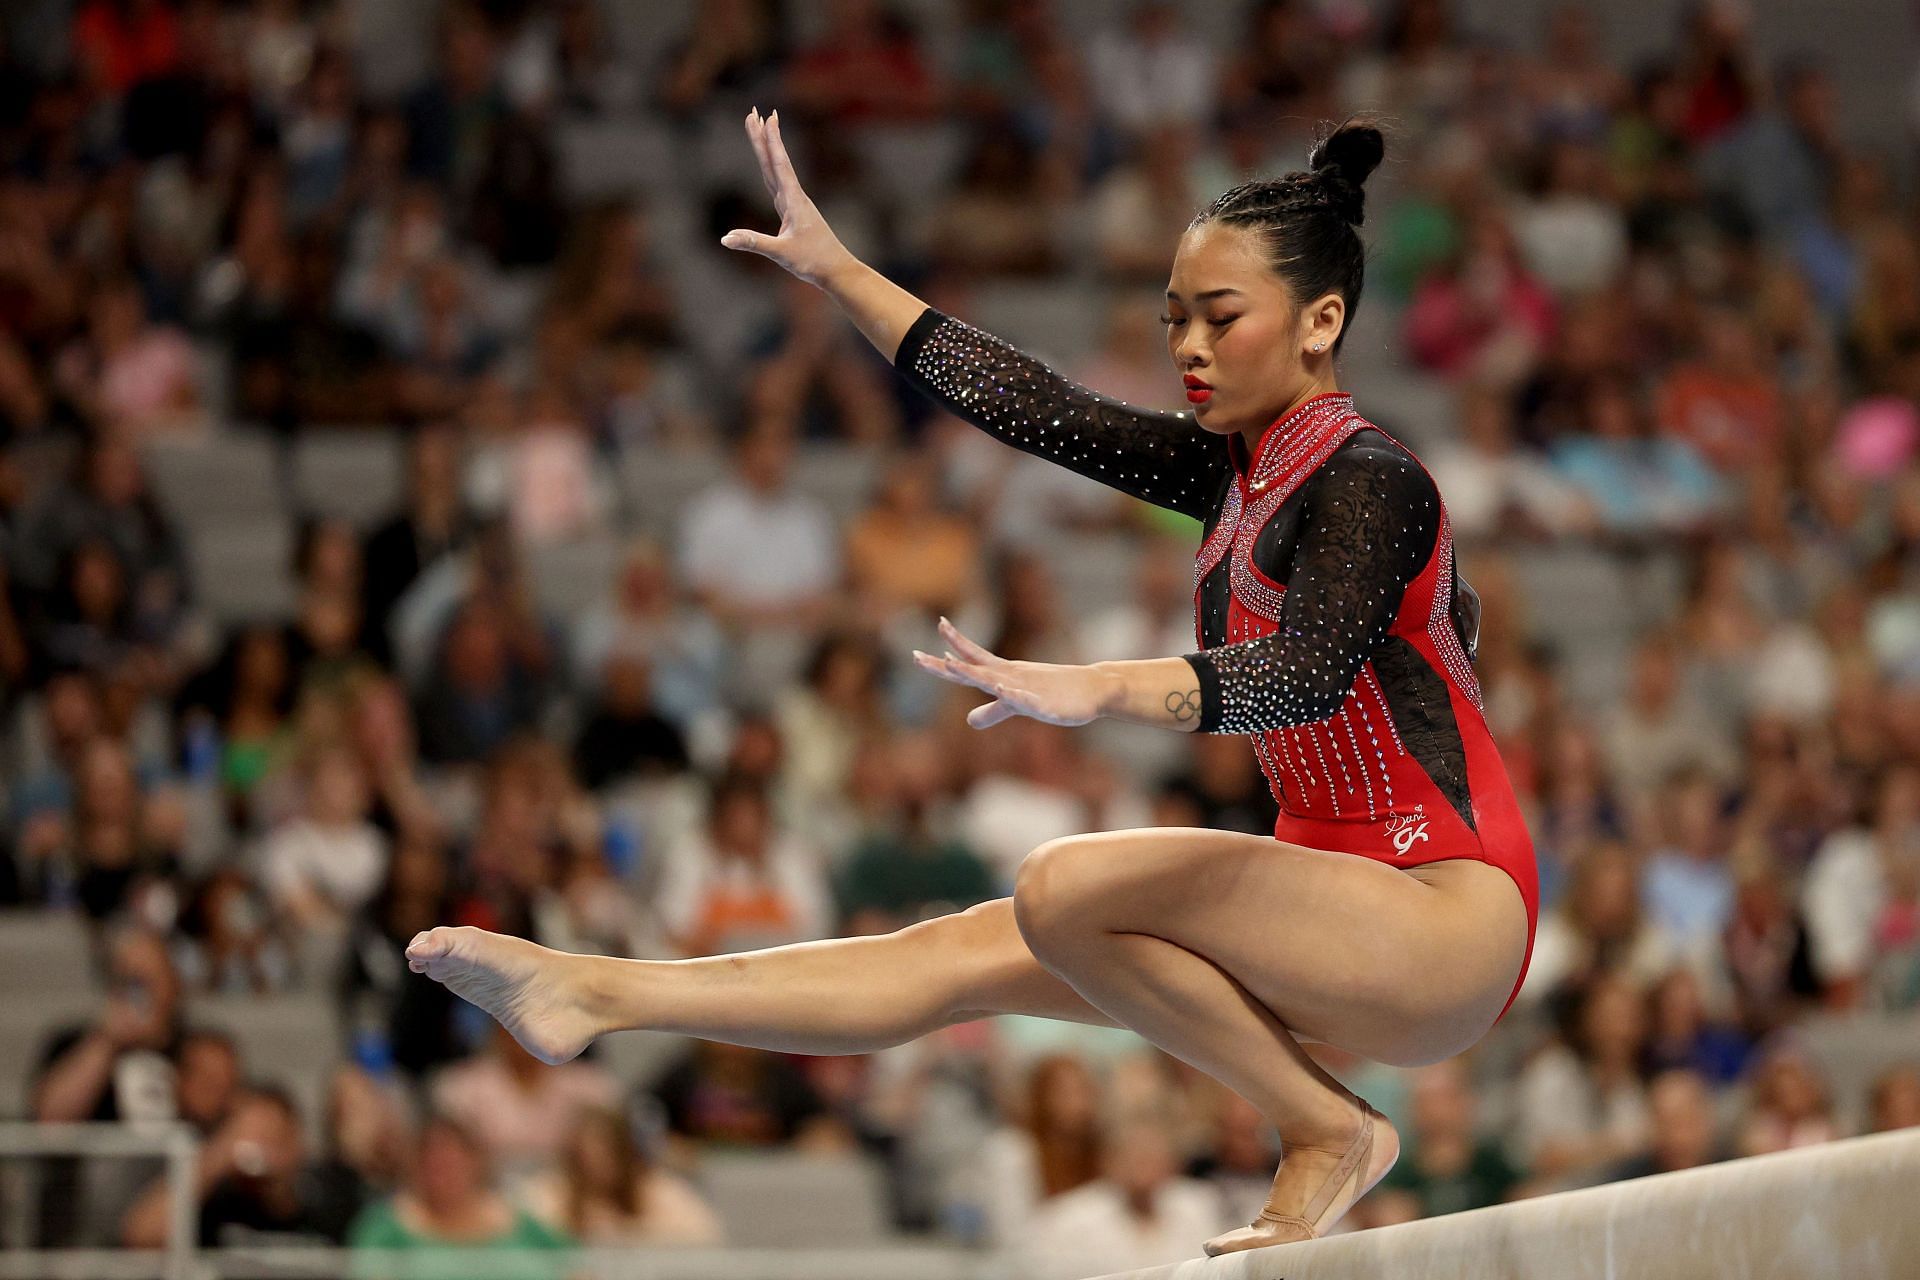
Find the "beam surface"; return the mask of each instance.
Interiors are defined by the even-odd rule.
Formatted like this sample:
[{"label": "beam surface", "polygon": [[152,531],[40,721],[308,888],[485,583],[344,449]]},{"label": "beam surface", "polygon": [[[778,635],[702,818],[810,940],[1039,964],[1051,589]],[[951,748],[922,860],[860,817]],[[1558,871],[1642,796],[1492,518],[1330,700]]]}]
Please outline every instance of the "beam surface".
[{"label": "beam surface", "polygon": [[1551,1195],[1443,1217],[1138,1271],[1111,1280],[1499,1280],[1549,1276],[1552,1280],[1695,1280],[1700,1276],[1756,1280],[1912,1280],[1920,1275],[1920,1130],[1905,1130]]}]

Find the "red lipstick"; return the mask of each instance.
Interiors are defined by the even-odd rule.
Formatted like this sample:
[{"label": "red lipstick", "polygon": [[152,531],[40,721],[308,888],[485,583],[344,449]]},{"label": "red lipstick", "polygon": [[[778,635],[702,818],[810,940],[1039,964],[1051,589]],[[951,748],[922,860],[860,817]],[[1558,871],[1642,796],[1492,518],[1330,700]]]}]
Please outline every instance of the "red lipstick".
[{"label": "red lipstick", "polygon": [[1191,404],[1202,405],[1209,401],[1213,392],[1211,386],[1195,375],[1187,374],[1183,380],[1186,390],[1186,397]]}]

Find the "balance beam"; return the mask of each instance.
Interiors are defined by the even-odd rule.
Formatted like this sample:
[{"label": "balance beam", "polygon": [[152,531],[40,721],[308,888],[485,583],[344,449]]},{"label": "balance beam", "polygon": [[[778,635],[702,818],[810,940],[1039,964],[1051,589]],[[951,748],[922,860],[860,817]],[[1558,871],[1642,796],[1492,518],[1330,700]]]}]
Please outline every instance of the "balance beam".
[{"label": "balance beam", "polygon": [[1426,1220],[1142,1270],[1102,1280],[1509,1280],[1695,1280],[1699,1277],[1764,1277],[1782,1280],[1909,1280],[1920,1275],[1920,1130],[1904,1130],[1551,1195]]}]

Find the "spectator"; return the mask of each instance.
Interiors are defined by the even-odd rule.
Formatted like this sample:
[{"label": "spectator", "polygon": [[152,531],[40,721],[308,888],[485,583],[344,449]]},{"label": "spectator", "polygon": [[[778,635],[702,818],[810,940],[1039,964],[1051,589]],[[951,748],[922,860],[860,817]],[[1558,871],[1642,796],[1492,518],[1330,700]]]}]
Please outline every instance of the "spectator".
[{"label": "spectator", "polygon": [[[1099,1082],[1085,1061],[1069,1052],[1036,1057],[1027,1067],[1021,1099],[1009,1119],[996,1127],[957,1175],[953,1196],[981,1213],[983,1244],[1008,1249],[1033,1236],[1033,1216],[1042,1203],[1094,1182],[1100,1171],[1102,1118]],[[1271,1169],[1264,1181],[1270,1190]]]},{"label": "spectator", "polygon": [[740,446],[737,476],[699,494],[681,517],[676,557],[678,573],[692,600],[734,637],[729,666],[737,700],[765,700],[799,671],[810,632],[822,623],[842,580],[842,549],[832,520],[818,501],[793,489],[789,480],[793,443],[787,432],[762,422],[749,429]]},{"label": "spectator", "polygon": [[203,708],[219,750],[218,773],[223,792],[242,805],[268,775],[277,769],[289,745],[294,691],[285,634],[277,627],[257,625],[235,634],[214,666],[183,698],[190,707]]},{"label": "spectator", "polygon": [[1913,1066],[1894,1066],[1876,1076],[1870,1088],[1868,1131],[1876,1134],[1903,1128],[1920,1127],[1920,1068]]},{"label": "spectator", "polygon": [[1671,779],[1663,791],[1664,844],[1648,859],[1643,880],[1643,901],[1650,917],[1666,928],[1682,951],[1693,951],[1718,939],[1732,917],[1734,886],[1728,860],[1729,846],[1720,793],[1712,780],[1700,771],[1687,771]]},{"label": "spectator", "polygon": [[1516,1123],[1509,1150],[1533,1175],[1559,1186],[1596,1180],[1612,1165],[1645,1151],[1651,1132],[1642,1065],[1647,1033],[1642,995],[1623,977],[1608,974],[1595,978],[1569,1008],[1561,1037],[1527,1063],[1515,1083]]},{"label": "spectator", "polygon": [[1825,1081],[1804,1048],[1788,1036],[1760,1048],[1755,1068],[1753,1090],[1737,1137],[1740,1155],[1756,1155],[1826,1142],[1842,1135],[1834,1119]]},{"label": "spectator", "polygon": [[1410,1091],[1413,1110],[1409,1149],[1384,1179],[1374,1198],[1384,1202],[1374,1210],[1382,1222],[1393,1222],[1440,1216],[1495,1204],[1507,1199],[1520,1179],[1498,1143],[1482,1140],[1477,1133],[1474,1091],[1461,1060],[1456,1058],[1418,1069]]},{"label": "spectator", "polygon": [[1491,213],[1480,213],[1464,228],[1459,248],[1452,258],[1417,286],[1404,320],[1407,351],[1420,366],[1444,377],[1469,379],[1507,388],[1515,385],[1531,371],[1553,332],[1555,316],[1550,296],[1525,268],[1506,222]]},{"label": "spectator", "polygon": [[852,126],[910,121],[932,115],[944,92],[920,47],[919,40],[902,15],[873,0],[835,0],[818,42],[796,50],[785,71],[785,88],[804,116],[836,130]]},{"label": "spectator", "polygon": [[1781,391],[1749,318],[1729,309],[1710,309],[1700,324],[1698,357],[1675,366],[1657,389],[1655,413],[1662,436],[1684,441],[1721,472],[1743,471],[1770,457],[1780,448],[1784,417]]},{"label": "spectator", "polygon": [[[300,1118],[293,1100],[281,1090],[254,1087],[240,1097],[230,1116],[198,1151],[193,1186],[197,1201],[197,1238],[202,1247],[299,1243],[339,1243],[344,1241],[346,1222],[328,1215],[314,1166],[308,1163]],[[164,1178],[154,1184],[125,1216],[122,1241],[129,1248],[160,1248],[168,1242],[171,1187]]]},{"label": "spectator", "polygon": [[1119,829],[1142,823],[1144,812],[1132,798],[1117,794],[1103,762],[1097,763],[1066,730],[1034,720],[1003,739],[1006,754],[986,768],[967,793],[958,815],[959,831],[993,870],[997,886],[1009,893],[1019,865],[1032,850],[1048,840],[1089,830]]},{"label": "spectator", "polygon": [[1205,205],[1207,197],[1197,190],[1190,171],[1196,142],[1191,131],[1165,124],[1143,135],[1135,162],[1113,170],[1092,193],[1092,230],[1104,272],[1118,280],[1137,281],[1164,275],[1168,245],[1176,243],[1197,209]]},{"label": "spectator", "polygon": [[921,620],[956,613],[979,594],[979,539],[970,521],[938,505],[937,479],[931,457],[921,454],[905,454],[887,470],[873,503],[848,527],[846,542],[849,584],[876,625],[884,625],[911,611]]},{"label": "spectator", "polygon": [[1710,518],[1723,500],[1724,491],[1698,452],[1682,438],[1655,435],[1639,395],[1621,379],[1597,379],[1584,398],[1586,425],[1579,433],[1555,441],[1550,454],[1556,473],[1582,493],[1598,512],[1605,531],[1623,540],[1695,532]]},{"label": "spectator", "polygon": [[609,655],[602,669],[599,699],[574,748],[575,767],[584,785],[597,792],[620,780],[686,771],[690,763],[682,732],[655,709],[649,665],[643,655],[622,648]]},{"label": "spectator", "polygon": [[43,901],[77,904],[90,920],[103,924],[125,907],[162,905],[142,899],[179,870],[169,852],[155,839],[158,810],[151,797],[142,795],[127,748],[103,735],[91,741],[82,752],[74,782],[72,807],[64,820],[36,826],[34,835],[43,842],[22,849],[25,859],[21,876]]},{"label": "spectator", "polygon": [[1862,1001],[1881,939],[1876,928],[1888,905],[1890,879],[1899,860],[1910,859],[1920,836],[1920,771],[1897,765],[1887,770],[1878,782],[1870,822],[1836,831],[1825,839],[1806,872],[1801,908],[1813,949],[1812,961],[1829,1002],[1843,1008]]},{"label": "spectator", "polygon": [[756,88],[770,88],[783,62],[782,29],[775,0],[717,0],[689,23],[687,36],[668,52],[655,90],[662,108],[676,117],[687,117],[722,92],[750,96]]},{"label": "spectator", "polygon": [[366,779],[355,756],[347,748],[319,747],[305,763],[304,801],[300,815],[279,825],[265,838],[259,854],[261,879],[268,889],[275,910],[284,914],[297,930],[330,933],[344,930],[348,921],[376,893],[384,877],[388,850],[385,837],[367,821],[369,799]]},{"label": "spectator", "polygon": [[591,535],[604,527],[614,497],[596,468],[589,431],[565,389],[556,382],[544,380],[522,398],[514,434],[483,446],[469,462],[468,490],[478,510],[503,515],[518,541],[529,546],[568,541]]},{"label": "spectator", "polygon": [[531,1278],[561,1276],[561,1266],[542,1261],[539,1251],[564,1248],[568,1239],[513,1205],[494,1189],[485,1149],[464,1126],[443,1116],[427,1122],[418,1138],[408,1181],[395,1195],[370,1205],[355,1218],[348,1241],[356,1249],[403,1251],[426,1262],[442,1251],[484,1249],[520,1251],[521,1273]]},{"label": "spectator", "polygon": [[1759,76],[1753,58],[1749,11],[1732,0],[1708,0],[1687,12],[1683,19],[1682,82],[1687,104],[1684,125],[1687,140],[1696,145],[1709,143],[1745,118],[1759,94]]},{"label": "spectator", "polygon": [[750,486],[770,495],[779,488],[776,476],[783,478],[790,449],[775,457],[753,458],[754,440],[783,434],[811,439],[839,438],[870,446],[892,443],[900,434],[899,400],[886,380],[888,372],[845,324],[822,292],[792,277],[779,284],[780,312],[776,321],[753,340],[749,354],[754,362],[742,405],[749,424],[741,450],[742,475]]},{"label": "spectator", "polygon": [[12,556],[22,586],[33,593],[53,590],[63,563],[80,546],[100,540],[112,547],[128,580],[124,593],[148,609],[176,608],[187,585],[176,533],[147,490],[138,455],[130,444],[118,438],[94,437],[80,453],[70,481],[47,491],[24,512]]},{"label": "spectator", "polygon": [[1714,1099],[1707,1082],[1700,1074],[1676,1067],[1656,1074],[1648,1086],[1648,1106],[1653,1128],[1649,1151],[1614,1167],[1609,1180],[1630,1179],[1703,1166],[1724,1158],[1717,1135]]},{"label": "spectator", "polygon": [[1223,1228],[1222,1209],[1211,1187],[1180,1175],[1168,1127],[1163,1121],[1143,1116],[1116,1123],[1102,1139],[1101,1178],[1061,1195],[1038,1209],[1014,1249],[1025,1259],[1027,1274],[1052,1280],[1169,1264],[1187,1259],[1194,1239]]},{"label": "spectator", "polygon": [[495,1026],[489,1031],[486,1054],[449,1067],[436,1081],[433,1092],[438,1112],[461,1123],[483,1147],[490,1166],[517,1174],[543,1165],[560,1152],[563,1140],[578,1116],[591,1107],[612,1105],[616,1084],[598,1065],[584,1059],[549,1068],[530,1055],[503,1027]]},{"label": "spectator", "polygon": [[1752,1044],[1739,1028],[1709,1014],[1700,979],[1694,971],[1680,966],[1665,975],[1649,992],[1649,1017],[1648,1070],[1654,1076],[1668,1069],[1688,1071],[1715,1087],[1728,1087],[1740,1079]]},{"label": "spectator", "polygon": [[391,657],[391,643],[387,631],[391,612],[421,573],[460,546],[467,529],[458,483],[460,437],[451,424],[432,424],[416,430],[408,441],[408,493],[406,510],[375,530],[366,541],[363,606],[371,652],[383,661]]},{"label": "spectator", "polygon": [[562,1143],[558,1167],[545,1171],[529,1185],[523,1197],[531,1212],[554,1229],[586,1244],[630,1246],[716,1246],[723,1243],[723,1227],[713,1210],[687,1180],[655,1164],[643,1151],[626,1116],[612,1108],[585,1109],[576,1116]]},{"label": "spectator", "polygon": [[650,449],[691,454],[712,448],[713,428],[701,406],[705,398],[696,384],[697,373],[684,358],[672,355],[633,325],[623,325],[596,351],[596,369],[587,408],[590,423],[602,448],[621,458],[645,457]]},{"label": "spectator", "polygon": [[1603,155],[1591,141],[1563,138],[1547,143],[1538,163],[1539,173],[1535,194],[1515,214],[1515,231],[1528,271],[1558,296],[1577,295],[1602,290],[1614,280],[1627,260],[1628,240],[1625,216],[1607,192]]},{"label": "spectator", "polygon": [[152,434],[200,433],[205,429],[196,355],[185,335],[171,326],[151,324],[139,285],[128,278],[103,286],[94,296],[86,338],[63,350],[54,374],[61,388],[99,428],[137,440]]},{"label": "spectator", "polygon": [[1214,1186],[1220,1197],[1226,1220],[1255,1220],[1271,1194],[1274,1170],[1282,1155],[1276,1129],[1250,1102],[1222,1086],[1215,1091],[1216,1102],[1204,1153],[1189,1160],[1185,1174]]},{"label": "spectator", "polygon": [[1783,237],[1821,214],[1825,193],[1831,186],[1839,147],[1834,87],[1824,67],[1806,60],[1785,60],[1775,72],[1773,103],[1751,114],[1715,139],[1699,159],[1704,181],[1709,189],[1729,200],[1752,225],[1771,238]]},{"label": "spectator", "polygon": [[873,743],[874,765],[880,772],[884,820],[856,842],[845,858],[836,883],[839,917],[847,934],[887,933],[922,919],[964,909],[993,896],[994,885],[987,867],[963,842],[944,836],[936,822],[950,775],[936,736],[926,733],[911,733]]},{"label": "spectator", "polygon": [[815,852],[784,830],[776,829],[765,788],[736,771],[715,781],[708,804],[706,829],[669,853],[654,905],[676,948],[687,956],[715,955],[828,936],[834,923],[828,884]]},{"label": "spectator", "polygon": [[530,727],[538,714],[544,693],[542,676],[516,644],[514,622],[489,600],[475,599],[461,606],[445,630],[441,651],[420,701],[423,755],[437,763],[478,763],[515,733]]},{"label": "spectator", "polygon": [[1039,183],[1039,155],[1004,121],[982,130],[976,138],[957,182],[932,216],[927,233],[928,248],[941,268],[965,275],[1046,276],[1060,269],[1056,212]]},{"label": "spectator", "polygon": [[1135,6],[1124,29],[1106,28],[1097,34],[1088,54],[1092,92],[1103,116],[1130,133],[1141,134],[1158,125],[1198,125],[1210,117],[1217,90],[1214,57],[1201,41],[1182,29],[1177,12],[1171,4],[1152,2]]},{"label": "spectator", "polygon": [[616,651],[647,654],[654,700],[661,714],[685,731],[718,706],[725,640],[712,618],[676,593],[664,554],[654,542],[638,538],[630,544],[610,597],[591,606],[574,624],[573,668],[590,679],[604,672]]},{"label": "spectator", "polygon": [[1516,447],[1511,398],[1498,388],[1469,383],[1459,390],[1461,437],[1427,451],[1427,466],[1444,497],[1456,539],[1471,542],[1505,534],[1534,536],[1592,532],[1598,523],[1594,502],[1552,471],[1539,457]]},{"label": "spectator", "polygon": [[[180,1117],[176,1062],[183,1062],[179,980],[160,936],[128,927],[108,939],[107,993],[101,1013],[93,1022],[59,1029],[43,1045],[29,1090],[31,1116],[36,1123],[109,1122],[166,1122]],[[86,1228],[97,1219],[114,1220],[134,1188],[125,1186],[125,1161],[114,1175],[86,1171],[81,1162],[66,1160],[45,1169],[47,1187],[66,1190],[43,1192],[39,1214],[42,1238],[55,1242],[84,1242]],[[197,1101],[212,1097],[215,1090],[193,1090],[188,1096]]]},{"label": "spectator", "polygon": [[797,684],[784,691],[774,709],[776,725],[789,757],[781,778],[783,811],[796,817],[795,833],[819,846],[829,839],[837,828],[845,825],[845,795],[854,757],[862,737],[883,731],[885,710],[882,681],[885,673],[878,647],[870,635],[838,630],[819,638]]},{"label": "spectator", "polygon": [[416,1078],[460,1056],[464,1048],[455,1026],[455,998],[447,987],[409,969],[404,962],[404,948],[417,933],[444,921],[452,914],[447,856],[434,838],[413,830],[396,843],[380,890],[355,916],[341,980],[344,1009],[351,1025],[362,1029],[398,1067]]},{"label": "spectator", "polygon": [[1644,812],[1655,790],[1676,772],[1690,768],[1713,780],[1730,778],[1738,766],[1723,738],[1714,732],[1698,704],[1683,688],[1677,648],[1671,637],[1655,634],[1642,641],[1634,652],[1626,696],[1603,722],[1609,769],[1631,806]]},{"label": "spectator", "polygon": [[652,1093],[664,1112],[676,1164],[689,1162],[698,1150],[712,1146],[751,1150],[790,1145],[800,1149],[846,1150],[846,1135],[840,1123],[830,1115],[804,1075],[786,1056],[720,1041],[696,1040],[653,1086]]},{"label": "spectator", "polygon": [[1248,13],[1246,34],[1218,78],[1223,115],[1242,113],[1270,128],[1292,118],[1308,118],[1336,114],[1327,106],[1340,56],[1332,33],[1316,8],[1295,0],[1263,0]]}]

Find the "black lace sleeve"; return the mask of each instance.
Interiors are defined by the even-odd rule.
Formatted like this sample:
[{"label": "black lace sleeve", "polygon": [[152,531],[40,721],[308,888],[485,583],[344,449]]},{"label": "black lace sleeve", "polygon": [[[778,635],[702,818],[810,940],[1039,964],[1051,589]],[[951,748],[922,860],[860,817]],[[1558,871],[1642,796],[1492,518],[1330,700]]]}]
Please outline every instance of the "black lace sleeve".
[{"label": "black lace sleeve", "polygon": [[895,356],[895,367],[915,386],[945,408],[1006,443],[1146,501],[1204,520],[1231,465],[1224,437],[1208,433],[1187,414],[1139,409],[1103,396],[1059,374],[1001,340],[929,307],[910,328]]},{"label": "black lace sleeve", "polygon": [[1405,589],[1425,565],[1436,544],[1440,512],[1438,491],[1423,469],[1403,453],[1387,446],[1355,443],[1339,451],[1309,479],[1301,496],[1300,529],[1283,598],[1279,631],[1269,636],[1185,655],[1200,680],[1201,733],[1247,733],[1323,720],[1337,713],[1365,661],[1385,637],[1400,607]]}]

